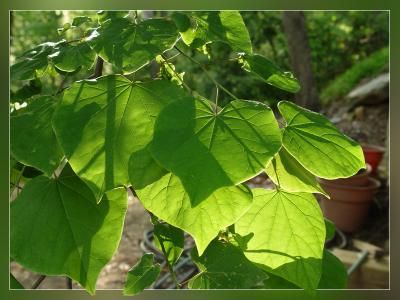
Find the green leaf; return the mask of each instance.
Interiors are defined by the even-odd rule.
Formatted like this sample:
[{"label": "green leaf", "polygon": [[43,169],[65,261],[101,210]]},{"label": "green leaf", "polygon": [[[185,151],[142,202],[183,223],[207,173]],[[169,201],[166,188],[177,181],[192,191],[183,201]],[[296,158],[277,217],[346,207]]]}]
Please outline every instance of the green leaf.
[{"label": "green leaf", "polygon": [[59,146],[51,125],[51,120],[56,104],[56,99],[51,96],[43,96],[31,101],[21,115],[10,117],[10,149],[12,154],[17,160],[26,165],[32,166],[43,171],[50,176],[59,164],[63,156],[62,152]]},{"label": "green leaf", "polygon": [[33,79],[35,80],[30,80],[28,84],[24,85],[16,91],[14,93],[10,88],[10,102],[12,103],[24,100],[30,98],[35,95],[40,94],[42,91],[42,84],[40,80],[38,79]]},{"label": "green leaf", "polygon": [[200,270],[200,273],[190,280],[188,286],[193,289],[248,289],[253,288],[261,283],[264,279],[268,277],[267,273],[258,268],[248,260],[240,249],[229,243],[214,240],[209,246],[202,256],[199,257],[196,249],[193,250],[191,256],[193,260]]},{"label": "green leaf", "polygon": [[184,232],[180,229],[168,224],[156,223],[154,226],[154,242],[157,248],[163,253],[164,253],[170,265],[174,265],[178,260],[182,253],[184,249]]},{"label": "green leaf", "polygon": [[60,41],[62,42],[54,43],[50,42],[41,44],[34,48],[24,53],[21,57],[17,58],[16,63],[10,67],[10,81],[19,80],[27,80],[34,79],[36,76],[41,77],[47,69],[48,63],[48,55],[54,53],[55,49],[59,44],[65,41]]},{"label": "green leaf", "polygon": [[10,289],[24,289],[24,288],[20,282],[10,273]]},{"label": "green leaf", "polygon": [[329,198],[329,196],[322,188],[319,184],[314,175],[308,171],[292,156],[282,147],[280,151],[276,154],[273,160],[268,164],[266,168],[266,172],[271,180],[282,189],[289,192],[300,192],[319,193],[324,195]]},{"label": "green leaf", "polygon": [[97,12],[97,14],[99,23],[103,23],[108,20],[111,20],[123,18],[127,17],[129,15],[129,11],[120,10],[120,11],[101,10]]},{"label": "green leaf", "polygon": [[99,27],[94,30],[87,39],[92,47],[102,59],[114,65],[125,73],[133,73],[146,65],[158,55],[172,48],[175,44],[177,40],[177,30],[173,21],[162,19],[149,19],[137,24],[126,18],[121,18],[106,21]]},{"label": "green leaf", "polygon": [[177,86],[167,81],[158,80],[142,83],[133,83],[122,76],[107,76],[92,80],[87,80],[74,83],[70,88],[66,90],[53,118],[53,125],[59,142],[73,169],[89,186],[99,201],[104,192],[119,186],[129,186],[128,168],[127,167],[130,156],[134,153],[141,159],[141,154],[151,140],[155,118],[165,105],[174,101],[185,101],[186,94]]},{"label": "green leaf", "polygon": [[88,187],[75,175],[67,164],[58,178],[52,179],[42,176],[37,177],[28,182],[15,201],[11,202],[10,215],[10,256],[23,266],[35,272],[46,275],[66,275],[80,283],[92,295],[95,291],[95,286],[97,278],[101,270],[113,256],[121,238],[125,214],[127,209],[127,193],[122,187],[109,192],[100,204],[96,204],[96,200]]},{"label": "green leaf", "polygon": [[278,88],[289,92],[294,93],[298,92],[300,88],[300,85],[297,79],[289,72],[284,72],[277,66],[272,62],[263,56],[261,55],[256,54],[252,55],[245,55],[239,58],[239,62],[242,66],[245,71],[249,72],[257,78],[269,84]]},{"label": "green leaf", "polygon": [[159,264],[154,263],[154,253],[145,253],[141,258],[139,262],[129,270],[123,292],[125,296],[126,295],[133,295],[137,294],[141,292],[146,288],[152,285],[158,277],[160,273],[161,269]]},{"label": "green leaf", "polygon": [[321,264],[325,235],[325,224],[318,203],[312,195],[307,193],[290,193],[282,191],[259,189],[253,189],[254,198],[253,204],[246,214],[235,224],[235,231],[240,235],[245,236],[252,233],[254,237],[249,240],[245,254],[248,259],[267,271],[283,278],[307,290],[313,290],[317,288],[321,275]]},{"label": "green leaf", "polygon": [[187,15],[181,12],[174,12],[171,17],[175,22],[184,42],[193,48],[198,48],[207,43],[214,42],[222,42],[227,43],[231,47],[233,51],[238,52],[252,53],[252,46],[248,31],[239,12],[237,11],[196,11]]},{"label": "green leaf", "polygon": [[211,102],[206,100],[189,99],[185,101],[175,102],[168,106],[161,112],[156,121],[153,140],[150,146],[151,153],[158,163],[166,169],[179,177],[194,206],[209,196],[212,192],[221,187],[231,186],[242,182],[261,172],[269,161],[281,146],[281,136],[277,122],[271,109],[261,103],[251,101],[239,100],[232,101],[223,109],[216,114]]},{"label": "green leaf", "polygon": [[[337,257],[333,255],[330,251],[324,249],[322,264],[322,273],[320,281],[318,285],[318,289],[343,289],[347,287],[347,272],[344,266]],[[299,289],[299,287],[288,281],[280,277],[270,274],[269,273],[269,278],[264,281],[264,287],[270,289]]]},{"label": "green leaf", "polygon": [[62,71],[69,72],[73,72],[82,66],[87,69],[91,69],[94,63],[95,58],[96,54],[89,46],[86,42],[82,42],[75,45],[65,43],[58,46],[55,52],[48,56],[51,60],[56,68]]},{"label": "green leaf", "polygon": [[324,221],[325,221],[326,233],[326,240],[332,240],[335,235],[335,230],[336,232],[335,226],[331,221],[325,218]]},{"label": "green leaf", "polygon": [[89,17],[85,16],[77,16],[75,17],[74,17],[72,22],[72,26],[76,26],[77,27],[85,23],[91,22],[93,20]]},{"label": "green leaf", "polygon": [[347,288],[347,280],[348,278],[346,269],[342,262],[333,254],[329,250],[324,250],[323,262],[322,266],[323,272],[319,284],[318,289],[343,289]]},{"label": "green leaf", "polygon": [[[251,204],[252,198],[251,192],[244,186],[222,187],[215,191],[200,203],[196,205],[193,205],[179,178],[171,173],[168,173],[152,183],[141,189],[135,189],[139,199],[145,208],[164,221],[191,234],[195,241],[200,256],[212,240],[218,235],[219,231],[234,223],[244,214]],[[129,169],[131,177],[138,176],[133,174],[138,171],[130,164]]]},{"label": "green leaf", "polygon": [[277,105],[287,124],[283,131],[283,145],[288,152],[306,169],[313,174],[320,177],[330,179],[345,177],[349,177],[357,173],[360,169],[365,168],[365,163],[362,149],[359,144],[343,134],[327,119],[323,116],[319,114],[300,107],[290,102],[282,101]]}]

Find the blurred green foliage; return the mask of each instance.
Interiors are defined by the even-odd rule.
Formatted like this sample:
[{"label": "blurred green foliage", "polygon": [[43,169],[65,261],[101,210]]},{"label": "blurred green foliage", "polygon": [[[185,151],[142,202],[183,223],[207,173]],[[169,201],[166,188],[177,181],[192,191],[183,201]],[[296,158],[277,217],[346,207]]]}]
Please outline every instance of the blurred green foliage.
[{"label": "blurred green foliage", "polygon": [[[389,38],[389,13],[384,11],[305,11],[314,75],[323,99],[329,96],[331,83],[337,76],[366,58],[378,50],[388,46]],[[82,37],[90,27],[95,27],[99,18],[95,11],[13,11],[11,21],[11,63],[24,52],[43,42],[76,39]],[[214,78],[241,99],[256,100],[272,104],[283,99],[293,100],[293,94],[279,90],[255,79],[241,69],[237,62],[231,60],[234,56],[230,48],[222,43],[214,43],[197,50],[188,49],[182,42],[177,45],[186,52],[192,52],[193,57],[202,64]],[[242,15],[252,40],[254,52],[268,57],[286,72],[292,70],[280,11],[243,11]],[[189,86],[207,98],[214,99],[217,93],[215,85],[198,66],[180,55],[168,61],[174,64],[177,73],[185,72],[185,80]],[[76,79],[80,79],[91,74],[93,70],[87,71],[87,74],[70,74],[67,79],[49,67],[48,75],[41,78],[43,92],[54,93],[64,79],[64,87]],[[155,74],[154,64],[129,77],[144,78]],[[12,84],[11,90],[15,94],[29,82],[21,82]],[[232,99],[219,90],[219,103],[223,105]],[[142,12],[130,11],[130,17],[143,18]],[[358,82],[352,78],[346,85],[347,90]],[[105,64],[104,73],[113,72],[112,65]],[[169,12],[154,12],[154,17],[171,14]],[[74,17],[87,16],[90,20],[78,19],[74,21]],[[178,52],[172,51],[167,55],[171,57]],[[378,58],[373,61],[378,64],[383,61]],[[369,75],[361,72],[357,77]],[[337,94],[338,98],[343,94]]]},{"label": "blurred green foliage", "polygon": [[377,75],[383,71],[388,70],[389,52],[388,48],[384,48],[375,52],[368,57],[360,61],[340,75],[328,84],[326,88],[322,90],[321,95],[321,101],[325,104],[342,97],[349,93],[352,89],[355,86],[364,78],[371,77]]}]

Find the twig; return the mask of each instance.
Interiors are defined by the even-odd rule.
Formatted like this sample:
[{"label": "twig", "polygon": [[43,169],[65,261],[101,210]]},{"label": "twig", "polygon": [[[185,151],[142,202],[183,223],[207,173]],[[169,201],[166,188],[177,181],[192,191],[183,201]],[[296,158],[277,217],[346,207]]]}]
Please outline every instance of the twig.
[{"label": "twig", "polygon": [[10,193],[10,197],[13,194],[17,186],[19,186],[20,179],[21,179],[26,166],[24,165],[21,170],[15,183]]},{"label": "twig", "polygon": [[208,72],[201,63],[197,61],[182,51],[176,46],[173,47],[181,54],[199,66],[210,80],[217,86],[234,99],[238,100],[238,97],[237,97],[221,84],[214,79]]},{"label": "twig", "polygon": [[[192,96],[193,93],[193,90],[187,85],[176,71],[175,69],[171,67],[170,69],[172,70],[179,80]],[[162,54],[161,53],[162,58],[166,61],[167,61],[166,57]]]},{"label": "twig", "polygon": [[46,275],[41,275],[32,286],[31,290],[32,289],[37,289],[46,277]]}]

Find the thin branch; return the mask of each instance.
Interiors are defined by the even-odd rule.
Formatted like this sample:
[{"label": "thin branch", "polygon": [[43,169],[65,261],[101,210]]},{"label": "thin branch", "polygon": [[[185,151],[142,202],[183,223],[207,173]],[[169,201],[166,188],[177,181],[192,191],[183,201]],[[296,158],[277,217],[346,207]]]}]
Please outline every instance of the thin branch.
[{"label": "thin branch", "polygon": [[199,66],[210,80],[217,86],[220,88],[227,94],[234,99],[238,100],[238,97],[237,97],[221,84],[214,79],[204,67],[202,64],[180,50],[177,46],[174,46],[175,49],[181,54]]},{"label": "thin branch", "polygon": [[24,165],[21,170],[13,187],[10,193],[10,198],[11,196],[14,192],[17,187],[18,185],[19,187],[19,183],[21,179],[26,166]]},{"label": "thin branch", "polygon": [[37,289],[46,277],[46,275],[41,275],[32,286],[31,290],[32,289]]},{"label": "thin branch", "polygon": [[[193,90],[187,85],[176,71],[175,69],[171,67],[170,69],[172,70],[182,84],[188,91],[191,95],[193,94]],[[166,57],[162,54],[161,53],[162,58],[166,61]]]}]

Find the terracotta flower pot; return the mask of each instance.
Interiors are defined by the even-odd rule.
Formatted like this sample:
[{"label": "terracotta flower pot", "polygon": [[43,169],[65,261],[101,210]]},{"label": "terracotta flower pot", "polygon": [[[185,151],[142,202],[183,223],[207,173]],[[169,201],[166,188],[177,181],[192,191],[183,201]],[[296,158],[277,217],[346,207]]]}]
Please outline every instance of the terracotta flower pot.
[{"label": "terracotta flower pot", "polygon": [[372,168],[372,172],[371,173],[372,175],[376,174],[377,169],[379,164],[382,159],[385,149],[382,147],[377,146],[373,145],[362,145],[363,153],[364,151],[365,161],[370,164]]},{"label": "terracotta flower pot", "polygon": [[321,185],[326,192],[330,195],[331,199],[321,196],[320,199],[321,199],[320,203],[324,216],[332,221],[342,231],[351,233],[359,231],[364,223],[375,192],[380,186],[380,182],[374,178],[368,177],[368,185],[364,186],[358,186],[340,185],[330,182],[324,182],[320,181]]},{"label": "terracotta flower pot", "polygon": [[360,186],[366,186],[370,184],[368,177],[371,173],[372,169],[371,165],[367,163],[366,165],[366,169],[361,170],[359,173],[353,176],[346,178],[341,178],[333,180],[329,180],[321,178],[317,178],[320,183],[333,184],[341,185]]}]

